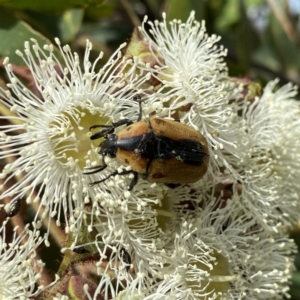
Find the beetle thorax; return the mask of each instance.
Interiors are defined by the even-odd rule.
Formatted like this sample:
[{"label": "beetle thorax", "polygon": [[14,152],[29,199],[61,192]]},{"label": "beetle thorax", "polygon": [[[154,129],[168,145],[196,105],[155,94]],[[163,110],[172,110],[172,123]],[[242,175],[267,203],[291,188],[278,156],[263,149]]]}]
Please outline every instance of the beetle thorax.
[{"label": "beetle thorax", "polygon": [[100,151],[101,155],[107,155],[112,158],[114,158],[116,157],[117,147],[116,140],[117,142],[117,136],[116,134],[112,134],[108,136],[106,140],[101,143],[100,147]]}]

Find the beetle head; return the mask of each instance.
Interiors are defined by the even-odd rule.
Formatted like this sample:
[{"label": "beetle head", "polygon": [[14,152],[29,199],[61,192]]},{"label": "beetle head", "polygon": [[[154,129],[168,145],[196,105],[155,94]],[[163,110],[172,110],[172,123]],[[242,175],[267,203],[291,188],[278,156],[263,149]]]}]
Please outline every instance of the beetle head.
[{"label": "beetle head", "polygon": [[116,157],[117,147],[116,143],[117,141],[117,136],[116,134],[112,134],[107,137],[104,137],[107,139],[101,143],[100,146],[100,152],[99,152],[102,156],[109,155],[109,157],[114,158]]}]

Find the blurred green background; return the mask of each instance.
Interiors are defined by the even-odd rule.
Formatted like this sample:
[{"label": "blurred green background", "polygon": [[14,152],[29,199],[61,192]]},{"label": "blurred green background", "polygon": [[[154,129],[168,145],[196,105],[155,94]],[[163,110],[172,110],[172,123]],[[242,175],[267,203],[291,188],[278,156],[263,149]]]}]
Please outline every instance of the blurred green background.
[{"label": "blurred green background", "polygon": [[[300,86],[300,0],[164,0],[59,0],[0,0],[0,63],[7,55],[15,66],[15,72],[25,80],[30,81],[30,77],[21,58],[14,53],[18,49],[23,50],[25,41],[33,38],[43,43],[53,43],[55,36],[59,38],[63,44],[68,43],[73,50],[83,55],[87,38],[93,43],[93,50],[90,59],[97,57],[100,51],[104,51],[105,57],[109,57],[121,43],[129,40],[134,27],[139,26],[146,14],[150,20],[161,19],[162,12],[167,12],[168,19],[179,19],[186,20],[191,10],[195,10],[197,21],[205,20],[208,34],[219,34],[222,38],[220,43],[228,49],[227,62],[231,76],[245,77],[251,80],[258,82],[263,86],[270,80],[280,78],[280,85],[290,82]],[[293,300],[300,300],[300,256],[295,260],[298,271],[294,273],[291,295]],[[292,235],[300,249],[300,231],[296,228]],[[1,63],[0,70],[0,85],[4,85],[5,72]]]}]

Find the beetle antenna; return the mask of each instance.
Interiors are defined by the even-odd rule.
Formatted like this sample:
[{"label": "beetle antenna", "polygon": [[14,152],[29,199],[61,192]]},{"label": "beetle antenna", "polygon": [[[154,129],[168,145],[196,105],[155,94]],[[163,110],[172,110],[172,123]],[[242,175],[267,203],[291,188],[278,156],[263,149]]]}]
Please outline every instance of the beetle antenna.
[{"label": "beetle antenna", "polygon": [[[109,134],[112,134],[114,131],[114,127],[112,126],[105,126],[106,129],[99,131],[91,135],[90,138],[92,140],[98,139],[102,137],[107,138],[108,133]],[[97,127],[94,127],[95,125],[91,127],[95,128]],[[99,127],[101,126],[96,125]],[[102,126],[100,127],[105,127],[103,126]]]}]

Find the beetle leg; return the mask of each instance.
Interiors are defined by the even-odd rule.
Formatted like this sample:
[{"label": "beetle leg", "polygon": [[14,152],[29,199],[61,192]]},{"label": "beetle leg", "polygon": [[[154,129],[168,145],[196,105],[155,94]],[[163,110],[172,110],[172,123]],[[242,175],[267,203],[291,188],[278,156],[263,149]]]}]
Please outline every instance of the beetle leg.
[{"label": "beetle leg", "polygon": [[133,97],[133,100],[138,102],[139,104],[139,113],[138,118],[136,122],[139,122],[142,118],[142,101],[140,96],[139,95],[135,95],[137,96]]},{"label": "beetle leg", "polygon": [[87,175],[90,174],[94,174],[100,172],[106,168],[107,166],[108,165],[103,166],[104,165],[100,166],[97,166],[89,168],[85,168],[92,171],[89,171],[83,173]]},{"label": "beetle leg", "polygon": [[87,175],[90,174],[94,174],[100,172],[106,168],[107,166],[107,164],[105,162],[105,157],[106,153],[103,153],[102,158],[102,165],[98,165],[98,166],[86,168],[87,169],[91,170],[92,171],[85,172],[83,173]]},{"label": "beetle leg", "polygon": [[133,171],[132,171],[134,175],[134,176],[129,186],[128,191],[131,191],[136,184],[137,184],[138,178],[138,173]]},{"label": "beetle leg", "polygon": [[153,159],[149,159],[148,163],[147,161],[146,172],[142,174],[142,179],[147,180],[147,178],[149,174],[149,170],[151,163],[152,165]]},{"label": "beetle leg", "polygon": [[92,187],[96,185],[105,181],[111,177],[118,175],[118,171],[116,171],[112,173],[105,178],[101,180],[90,183],[89,184],[90,187]]},{"label": "beetle leg", "polygon": [[[136,173],[135,171],[129,170],[123,170],[123,171],[119,173],[120,172],[116,171],[110,174],[105,178],[101,180],[90,183],[89,186],[91,187],[95,185],[103,182],[110,178],[115,176],[118,175],[126,175],[132,173]],[[133,182],[134,182],[134,185],[132,187],[133,188],[136,183],[136,182],[133,181],[135,180],[135,176],[132,181]],[[132,183],[131,182],[130,187],[131,187]],[[105,168],[107,166],[106,164]],[[130,190],[130,188],[128,189]]]}]

